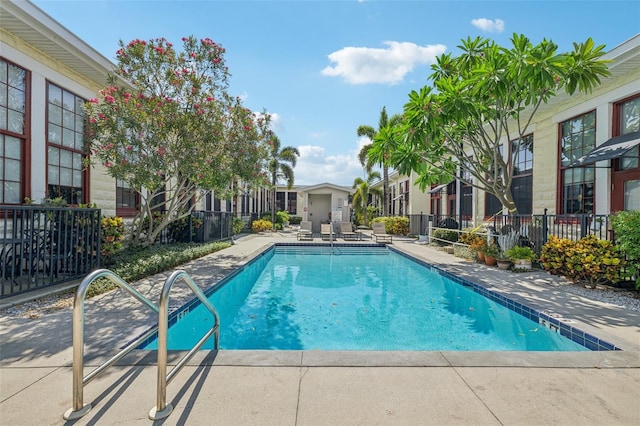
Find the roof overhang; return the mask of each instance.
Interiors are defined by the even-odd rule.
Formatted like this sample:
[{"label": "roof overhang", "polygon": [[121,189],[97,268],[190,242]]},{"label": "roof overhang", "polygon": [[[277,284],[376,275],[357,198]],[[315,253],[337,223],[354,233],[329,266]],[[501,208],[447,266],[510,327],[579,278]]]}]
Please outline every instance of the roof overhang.
[{"label": "roof overhang", "polygon": [[628,134],[614,137],[608,140],[587,154],[572,162],[569,167],[578,167],[593,164],[597,162],[620,158],[627,152],[636,146],[640,144],[640,132],[634,132]]},{"label": "roof overhang", "polygon": [[[0,20],[3,30],[91,81],[102,88],[107,82],[107,75],[115,70],[116,65],[52,18],[31,2],[20,0],[1,0],[0,5]],[[121,84],[129,84],[125,81],[121,80]]]}]

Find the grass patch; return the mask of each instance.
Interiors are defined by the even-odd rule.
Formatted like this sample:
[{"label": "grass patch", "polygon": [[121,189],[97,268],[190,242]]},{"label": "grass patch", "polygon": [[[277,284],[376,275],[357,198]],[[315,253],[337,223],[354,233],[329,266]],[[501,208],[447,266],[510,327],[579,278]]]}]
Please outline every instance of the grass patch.
[{"label": "grass patch", "polygon": [[[214,242],[205,244],[187,243],[179,243],[163,246],[127,248],[113,255],[103,267],[110,269],[124,280],[128,282],[136,281],[158,273],[172,269],[187,262],[224,249],[232,245],[228,242]],[[106,278],[99,278],[89,288],[86,297],[90,298],[117,288],[116,284]]]}]

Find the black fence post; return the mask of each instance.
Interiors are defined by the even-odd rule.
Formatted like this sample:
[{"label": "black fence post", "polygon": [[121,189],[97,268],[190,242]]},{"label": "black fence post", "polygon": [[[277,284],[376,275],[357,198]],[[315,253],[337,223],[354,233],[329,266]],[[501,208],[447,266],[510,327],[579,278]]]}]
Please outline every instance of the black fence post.
[{"label": "black fence post", "polygon": [[580,234],[581,238],[583,238],[587,235],[588,227],[588,223],[587,218],[589,217],[585,214],[582,214],[580,218],[580,225],[581,229],[580,230]]}]

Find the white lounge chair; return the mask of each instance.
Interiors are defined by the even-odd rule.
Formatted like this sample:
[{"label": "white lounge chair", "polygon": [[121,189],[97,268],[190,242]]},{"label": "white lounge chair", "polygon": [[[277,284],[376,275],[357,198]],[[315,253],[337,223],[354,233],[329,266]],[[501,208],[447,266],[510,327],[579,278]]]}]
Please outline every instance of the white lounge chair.
[{"label": "white lounge chair", "polygon": [[386,233],[386,228],[384,222],[374,222],[371,224],[372,228],[372,237],[375,238],[376,243],[380,242],[387,243],[392,243],[392,235]]},{"label": "white lounge chair", "polygon": [[297,240],[313,240],[313,238],[312,225],[310,221],[303,221],[300,223],[300,227],[297,233]]},{"label": "white lounge chair", "polygon": [[321,238],[324,240],[334,240],[335,238],[335,234],[332,229],[332,225],[330,224],[321,224]]},{"label": "white lounge chair", "polygon": [[341,222],[341,226],[340,233],[343,239],[346,240],[354,240],[358,239],[358,234],[355,232],[353,232],[353,227],[351,222]]}]

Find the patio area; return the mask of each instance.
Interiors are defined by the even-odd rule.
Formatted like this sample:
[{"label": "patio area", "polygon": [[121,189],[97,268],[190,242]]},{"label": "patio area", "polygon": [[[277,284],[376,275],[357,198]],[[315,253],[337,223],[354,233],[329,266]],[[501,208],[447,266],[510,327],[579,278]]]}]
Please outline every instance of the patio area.
[{"label": "patio area", "polygon": [[[640,312],[565,292],[566,280],[538,271],[515,274],[460,259],[414,241],[393,238],[394,247],[465,278],[486,285],[516,301],[563,318],[579,328],[623,348],[618,352],[405,352],[227,351],[198,353],[167,388],[167,400],[175,410],[162,424],[284,425],[391,424],[472,424],[476,425],[531,424],[631,425],[640,423],[637,401],[640,396]],[[72,406],[72,308],[67,308],[32,319],[11,317],[2,312],[0,319],[0,416],[3,424],[29,425],[63,424],[62,414]],[[93,410],[73,424],[150,424],[147,414],[156,403],[156,378],[155,355],[135,350],[84,388],[84,402],[93,404]],[[158,319],[120,290],[87,300],[85,324],[85,374],[115,353],[119,348]],[[296,242],[295,232],[245,236],[230,248],[191,262],[183,267],[201,287],[207,287],[275,242]],[[169,272],[138,282],[135,287],[152,300],[156,300]],[[189,295],[179,286],[172,295],[172,306],[181,304]],[[170,353],[169,363],[175,363],[183,353]]]}]

